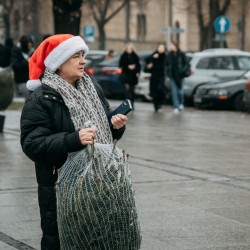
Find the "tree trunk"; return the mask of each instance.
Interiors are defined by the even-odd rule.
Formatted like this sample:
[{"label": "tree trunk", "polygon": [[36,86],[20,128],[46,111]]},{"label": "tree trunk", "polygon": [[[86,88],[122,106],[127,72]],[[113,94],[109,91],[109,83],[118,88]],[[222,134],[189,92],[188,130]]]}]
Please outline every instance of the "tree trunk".
[{"label": "tree trunk", "polygon": [[[216,18],[217,17],[225,14],[228,8],[231,3],[231,0],[224,0],[223,4],[221,9],[220,10],[220,5],[218,0],[209,0],[208,6],[209,10],[209,20],[207,24],[205,26],[203,18],[204,16],[202,12],[202,0],[196,0],[197,17],[200,33],[200,40],[199,44],[200,50],[205,50],[203,49],[209,48],[218,47],[218,45],[215,40],[216,34],[214,27],[214,22]],[[224,47],[227,47],[227,43],[225,41],[224,43]]]},{"label": "tree trunk", "polygon": [[131,14],[130,1],[128,0],[126,0],[126,18],[125,22],[126,26],[125,28],[126,32],[125,38],[125,42],[129,42],[130,40],[130,18]]},{"label": "tree trunk", "polygon": [[6,0],[4,1],[0,1],[0,5],[1,4],[3,8],[2,13],[5,30],[5,37],[10,37],[10,15],[13,8],[13,4],[14,0]]},{"label": "tree trunk", "polygon": [[103,23],[104,22],[100,22],[98,23],[99,39],[99,48],[100,50],[104,50],[106,46],[106,38],[105,27]]},{"label": "tree trunk", "polygon": [[73,0],[75,1],[69,0],[53,0],[53,7],[54,21],[54,25],[55,33],[69,33],[75,35],[79,35],[80,28],[81,12],[81,8],[82,0]]},{"label": "tree trunk", "polygon": [[54,13],[54,23],[55,33],[60,34],[67,33],[75,35],[79,35],[80,28],[80,24],[81,14],[80,12],[78,17],[73,16],[75,17],[72,18],[72,14],[68,12],[64,12],[66,13]]},{"label": "tree trunk", "polygon": [[201,51],[207,48],[207,44],[206,43],[208,39],[208,30],[205,26],[200,34],[200,48],[199,46],[200,51]]},{"label": "tree trunk", "polygon": [[99,33],[99,49],[105,49],[105,43],[106,39],[105,26],[116,14],[120,12],[120,10],[131,0],[122,0],[119,6],[108,15],[108,9],[112,9],[112,5],[118,1],[112,0],[114,1],[109,0],[105,0],[94,2],[96,1],[90,0],[86,0],[82,2],[84,3],[88,3],[89,9],[92,13],[95,21],[97,25]]},{"label": "tree trunk", "polygon": [[238,28],[240,33],[239,40],[239,48],[242,50],[244,50],[245,44],[245,28],[246,24],[245,26],[246,20],[246,12],[247,0],[242,0],[241,5],[241,19],[238,24]]}]

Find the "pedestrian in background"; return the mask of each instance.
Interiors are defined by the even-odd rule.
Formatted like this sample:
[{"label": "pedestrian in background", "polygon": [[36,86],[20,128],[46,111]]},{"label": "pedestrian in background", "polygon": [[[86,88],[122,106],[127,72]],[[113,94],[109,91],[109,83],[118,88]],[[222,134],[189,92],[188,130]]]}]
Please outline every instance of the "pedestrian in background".
[{"label": "pedestrian in background", "polygon": [[[38,185],[38,192],[41,220],[41,225],[43,233],[41,243],[41,250],[60,250],[58,233],[56,201],[55,185],[58,175],[57,169],[61,168],[70,153],[84,150],[87,152],[87,145],[93,144],[95,140],[100,143],[112,143],[113,139],[120,139],[124,132],[127,120],[126,116],[119,114],[112,117],[110,127],[107,117],[110,111],[110,107],[105,97],[101,88],[96,81],[84,73],[85,57],[88,52],[88,48],[84,41],[81,37],[67,34],[51,36],[43,41],[38,47],[29,61],[30,79],[27,83],[27,87],[32,92],[25,104],[22,112],[21,121],[21,141],[22,149],[29,158],[35,162],[36,174]],[[87,128],[83,125],[88,121],[92,121],[96,128]],[[83,245],[80,249],[86,249]],[[63,235],[67,238],[69,235]],[[72,249],[75,248],[72,244]]]},{"label": "pedestrian in background", "polygon": [[9,67],[11,63],[11,52],[13,45],[13,40],[10,38],[6,38],[5,41],[4,45],[0,47],[0,67],[5,68],[5,67]]},{"label": "pedestrian in background", "polygon": [[12,66],[14,73],[14,77],[18,93],[19,93],[27,99],[29,94],[29,92],[26,86],[26,82],[27,82],[29,78],[29,74],[28,61],[34,51],[34,48],[32,39],[28,36],[23,36],[21,37],[17,46],[13,47],[11,55]]},{"label": "pedestrian in background", "polygon": [[133,107],[134,109],[135,91],[135,87],[138,83],[138,76],[139,78],[141,68],[138,55],[136,53],[134,47],[132,43],[126,43],[124,51],[120,57],[119,63],[119,67],[122,69],[121,80],[124,85],[125,91],[125,97],[126,99],[130,99]]},{"label": "pedestrian in background", "polygon": [[162,43],[158,45],[156,49],[150,56],[146,58],[145,72],[147,72],[151,73],[150,82],[150,95],[153,99],[153,103],[155,111],[157,112],[161,107],[164,101],[166,93],[165,82],[166,72],[165,74],[166,65],[165,67],[166,61],[166,49],[165,45]]},{"label": "pedestrian in background", "polygon": [[109,53],[105,56],[105,60],[109,60],[113,58],[114,56],[114,51],[115,50],[111,49],[107,52]]},{"label": "pedestrian in background", "polygon": [[172,101],[174,109],[173,113],[179,113],[184,107],[183,82],[184,78],[188,76],[190,70],[190,66],[186,56],[185,55],[180,49],[177,43],[173,42],[171,44],[171,50],[168,54],[166,62],[167,72],[170,81],[172,100]]}]

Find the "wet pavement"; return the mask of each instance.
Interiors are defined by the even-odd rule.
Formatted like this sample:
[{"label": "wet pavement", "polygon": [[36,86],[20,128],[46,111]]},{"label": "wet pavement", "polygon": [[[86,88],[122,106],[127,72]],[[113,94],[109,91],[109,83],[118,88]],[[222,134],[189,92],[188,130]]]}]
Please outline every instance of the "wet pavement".
[{"label": "wet pavement", "polygon": [[[249,155],[250,141],[250,115],[242,113],[219,111],[202,111],[187,107],[180,115],[173,114],[170,106],[165,106],[158,113],[154,113],[152,104],[137,102],[135,111],[130,113],[126,133],[118,145],[130,154],[130,164],[140,218],[143,240],[141,250],[148,250],[250,250],[250,244],[250,159]],[[0,249],[39,249],[41,233],[37,200],[35,173],[33,164],[22,152],[19,141],[19,126],[20,110],[9,110],[4,112],[6,116],[6,121],[3,134],[0,135]],[[120,101],[110,101],[111,105],[118,105]]]}]

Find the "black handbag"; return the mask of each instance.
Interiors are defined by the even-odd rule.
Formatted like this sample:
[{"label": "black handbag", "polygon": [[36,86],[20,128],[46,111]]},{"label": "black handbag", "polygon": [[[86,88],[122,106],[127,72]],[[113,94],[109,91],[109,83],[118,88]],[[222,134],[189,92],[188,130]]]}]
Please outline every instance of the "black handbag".
[{"label": "black handbag", "polygon": [[190,66],[188,63],[187,65],[185,65],[181,71],[181,77],[183,78],[187,77],[191,75],[191,71]]},{"label": "black handbag", "polygon": [[187,77],[191,75],[191,71],[189,62],[188,62],[186,57],[184,53],[181,54],[182,58],[182,62],[183,66],[180,73],[181,73],[181,77],[183,78]]}]

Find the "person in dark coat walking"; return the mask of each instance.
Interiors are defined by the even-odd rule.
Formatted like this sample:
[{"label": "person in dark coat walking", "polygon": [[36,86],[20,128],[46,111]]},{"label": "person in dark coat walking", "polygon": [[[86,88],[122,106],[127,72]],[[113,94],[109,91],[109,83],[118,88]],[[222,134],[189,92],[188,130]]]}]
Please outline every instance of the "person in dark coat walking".
[{"label": "person in dark coat walking", "polygon": [[11,51],[13,46],[13,42],[11,38],[7,38],[5,39],[5,43],[4,45],[0,47],[0,67],[5,68],[5,67],[9,67],[11,64]]},{"label": "person in dark coat walking", "polygon": [[135,87],[138,83],[138,78],[140,74],[141,66],[139,60],[139,58],[135,51],[134,47],[132,43],[129,43],[125,45],[125,49],[120,58],[119,62],[119,66],[122,70],[122,83],[124,84],[125,90],[125,96],[126,98],[131,100],[132,105],[134,108],[135,92]]},{"label": "person in dark coat walking", "polygon": [[184,106],[183,86],[183,82],[184,78],[188,76],[190,70],[190,66],[188,61],[185,55],[180,49],[177,43],[173,42],[171,44],[171,50],[168,54],[166,62],[167,72],[168,75],[170,80],[171,90],[172,100],[174,109],[173,113],[179,113],[179,111],[183,110]]},{"label": "person in dark coat walking", "polygon": [[[37,182],[38,184],[38,198],[40,210],[42,234],[41,245],[41,250],[56,250],[60,249],[60,245],[58,233],[56,200],[55,185],[58,175],[57,171],[65,162],[70,153],[86,149],[87,145],[93,144],[95,140],[100,141],[107,137],[112,139],[120,139],[124,132],[127,120],[126,116],[119,114],[112,117],[110,127],[107,117],[110,112],[110,107],[100,86],[84,72],[85,58],[88,52],[88,47],[80,36],[75,36],[67,34],[60,34],[51,36],[43,41],[38,47],[32,56],[29,61],[29,73],[30,79],[27,83],[27,87],[31,92],[23,107],[21,118],[21,145],[24,152],[35,164]],[[85,128],[80,125],[90,120],[95,121],[96,128]],[[76,120],[80,124],[75,124]]]},{"label": "person in dark coat walking", "polygon": [[165,84],[165,79],[166,75],[165,71],[166,65],[165,67],[166,61],[165,63],[166,57],[166,48],[164,44],[159,44],[154,52],[147,58],[146,59],[145,71],[151,73],[150,82],[150,95],[153,99],[154,108],[156,112],[160,109],[164,101],[166,93]]},{"label": "person in dark coat walking", "polygon": [[28,63],[29,59],[32,55],[33,49],[32,45],[33,43],[32,39],[28,36],[23,36],[21,37],[17,46],[13,47],[11,55],[12,66],[14,73],[14,77],[17,89],[17,91],[27,99],[29,94],[29,92],[26,86],[26,82],[28,81],[29,77],[29,70]]}]

